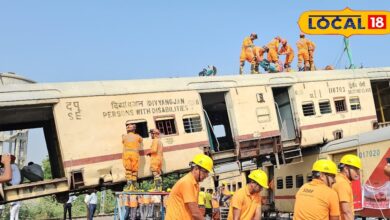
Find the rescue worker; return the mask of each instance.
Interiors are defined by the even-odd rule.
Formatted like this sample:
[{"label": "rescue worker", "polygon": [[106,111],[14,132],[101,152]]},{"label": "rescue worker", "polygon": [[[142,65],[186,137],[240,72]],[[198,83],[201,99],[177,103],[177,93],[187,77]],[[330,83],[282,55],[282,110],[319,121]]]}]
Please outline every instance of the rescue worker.
[{"label": "rescue worker", "polygon": [[279,61],[278,53],[279,49],[279,43],[281,43],[281,38],[278,36],[277,36],[270,42],[269,42],[267,46],[269,50],[267,56],[267,60],[271,63],[275,63],[273,64],[278,65]]},{"label": "rescue worker", "polygon": [[213,192],[212,199],[212,220],[220,220],[220,212],[219,208],[220,208],[219,202],[220,198],[220,193],[219,195],[218,190],[216,190],[214,194]]},{"label": "rescue worker", "polygon": [[150,169],[153,175],[154,179],[154,191],[162,191],[162,180],[161,176],[162,172],[163,150],[163,145],[160,139],[160,131],[157,129],[151,129],[150,132],[152,139],[152,143],[150,153],[148,153],[148,157],[149,155],[151,159],[150,162]]},{"label": "rescue worker", "polygon": [[261,219],[261,198],[260,193],[263,188],[268,189],[268,178],[266,173],[259,169],[251,172],[248,177],[249,180],[247,186],[243,187],[234,193],[229,209],[228,220],[244,220]]},{"label": "rescue worker", "polygon": [[136,218],[137,213],[138,201],[137,202],[138,196],[136,195],[127,195],[128,197],[129,216],[127,217],[131,220],[135,220]]},{"label": "rescue worker", "polygon": [[205,214],[205,204],[206,196],[205,189],[204,187],[200,187],[200,190],[198,196],[198,206],[200,210],[202,216],[206,215]]},{"label": "rescue worker", "polygon": [[358,180],[360,176],[361,162],[360,158],[355,155],[347,154],[342,157],[340,161],[339,168],[340,172],[336,176],[336,183],[331,187],[337,192],[340,204],[341,220],[354,220],[354,203],[352,187],[352,180]]},{"label": "rescue worker", "polygon": [[242,75],[243,73],[245,62],[246,61],[248,61],[250,64],[251,62],[251,73],[255,73],[255,70],[256,58],[253,50],[255,46],[254,47],[253,41],[257,39],[258,38],[256,33],[251,33],[251,35],[250,36],[245,38],[242,44],[242,47],[240,57],[240,67],[239,74]]},{"label": "rescue worker", "polygon": [[283,39],[281,42],[282,46],[279,51],[279,55],[286,55],[285,63],[284,64],[284,68],[286,71],[287,72],[291,72],[291,64],[294,58],[294,51],[290,45],[288,44],[287,40]]},{"label": "rescue worker", "polygon": [[219,204],[223,206],[228,206],[231,198],[232,197],[231,193],[228,188],[227,186],[227,182],[226,181],[222,181],[222,185],[220,189],[221,196],[221,200],[222,204]]},{"label": "rescue worker", "polygon": [[123,158],[123,164],[126,171],[125,176],[128,184],[124,187],[124,191],[132,191],[136,190],[136,185],[137,181],[139,162],[139,151],[142,146],[143,142],[142,137],[135,133],[136,127],[134,123],[127,121],[126,124],[127,135],[122,135],[123,151],[122,160]]},{"label": "rescue worker", "polygon": [[314,71],[316,69],[314,63],[314,53],[316,46],[314,42],[308,39],[307,38],[308,43],[308,47],[309,59],[309,66],[311,67],[309,67],[311,71]]},{"label": "rescue worker", "polygon": [[[309,41],[305,38],[305,34],[301,33],[300,34],[300,38],[296,43],[296,44],[298,51],[298,71],[307,71],[310,69],[310,65],[309,46]],[[304,64],[304,66],[302,66],[302,61]]]},{"label": "rescue worker", "polygon": [[[263,62],[264,62],[264,53],[268,52],[269,50],[267,46],[259,47],[255,46],[254,48],[254,52],[256,60],[254,69],[255,72],[254,73],[258,74],[260,73],[259,68],[260,63]],[[267,71],[266,68],[265,70]]]},{"label": "rescue worker", "polygon": [[171,191],[168,199],[167,204],[166,220],[183,220],[181,219],[203,220],[204,218],[201,214],[198,205],[199,183],[208,177],[209,173],[212,173],[213,167],[213,160],[209,156],[202,154],[197,154],[190,163],[191,171],[187,175],[183,176],[180,180],[176,182]]},{"label": "rescue worker", "polygon": [[295,198],[294,213],[293,220],[316,220],[320,219],[339,220],[340,213],[339,206],[339,202],[337,194],[331,187],[335,180],[335,176],[337,173],[337,166],[333,161],[324,159],[320,159],[313,164],[312,171],[313,180],[303,185],[296,194]]}]

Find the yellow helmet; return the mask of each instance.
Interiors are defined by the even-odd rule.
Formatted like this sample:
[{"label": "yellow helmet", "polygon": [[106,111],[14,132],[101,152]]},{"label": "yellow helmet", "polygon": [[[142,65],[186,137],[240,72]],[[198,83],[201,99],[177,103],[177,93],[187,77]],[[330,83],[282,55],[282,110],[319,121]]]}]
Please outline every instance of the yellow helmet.
[{"label": "yellow helmet", "polygon": [[227,182],[225,181],[223,181],[221,182],[223,186],[227,186]]},{"label": "yellow helmet", "polygon": [[213,160],[208,156],[204,154],[198,154],[193,158],[192,162],[197,165],[207,170],[208,172],[213,173]]},{"label": "yellow helmet", "polygon": [[261,186],[266,189],[268,189],[268,177],[266,173],[262,170],[258,169],[251,172],[248,177],[256,182]]},{"label": "yellow helmet", "polygon": [[313,164],[312,171],[316,171],[326,173],[332,174],[336,175],[337,173],[337,167],[335,163],[333,161],[325,159],[321,159],[319,160],[318,160]]},{"label": "yellow helmet", "polygon": [[168,187],[167,192],[171,192],[171,188],[169,188]]},{"label": "yellow helmet", "polygon": [[358,156],[350,154],[346,154],[348,155],[345,155],[341,158],[340,163],[347,165],[348,165],[361,169],[362,165],[361,167],[361,160]]}]

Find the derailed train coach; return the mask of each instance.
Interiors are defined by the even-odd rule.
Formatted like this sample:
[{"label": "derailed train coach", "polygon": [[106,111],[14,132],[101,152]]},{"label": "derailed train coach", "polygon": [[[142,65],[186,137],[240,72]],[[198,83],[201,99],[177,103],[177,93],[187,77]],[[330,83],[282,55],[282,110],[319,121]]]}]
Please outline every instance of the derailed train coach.
[{"label": "derailed train coach", "polygon": [[[121,135],[126,132],[125,122],[129,120],[137,124],[137,131],[144,139],[141,151],[139,178],[150,178],[148,151],[151,143],[148,130],[152,128],[160,129],[164,146],[163,173],[168,174],[188,171],[188,163],[194,155],[202,152],[211,156],[215,162],[215,174],[211,184],[218,184],[218,181],[243,172],[247,172],[263,165],[266,171],[272,176],[274,172],[273,166],[265,167],[267,163],[280,167],[297,159],[302,159],[305,151],[331,140],[353,135],[385,125],[390,121],[389,92],[390,67],[370,69],[323,71],[237,76],[227,76],[138,80],[55,83],[38,83],[8,84],[0,86],[0,131],[36,128],[43,128],[53,179],[13,186],[3,186],[1,193],[1,202],[6,202],[37,197],[51,194],[64,195],[70,191],[80,191],[95,187],[118,188],[125,183],[124,170],[121,157],[122,153]],[[1,78],[11,78],[16,76],[4,73]]]},{"label": "derailed train coach", "polygon": [[329,159],[338,164],[342,157],[347,154],[351,154],[359,156],[362,162],[362,167],[360,176],[360,180],[352,181],[352,186],[354,197],[354,201],[355,215],[363,217],[375,217],[384,218],[390,216],[390,179],[385,173],[385,167],[390,156],[390,126],[381,128],[372,131],[366,132],[330,142],[318,150],[312,151],[303,157],[303,162],[296,164],[292,163],[283,167],[275,172],[274,182],[275,181],[274,195],[275,209],[283,213],[292,213],[294,209],[295,195],[299,188],[305,183],[311,181],[311,165],[318,159]]}]

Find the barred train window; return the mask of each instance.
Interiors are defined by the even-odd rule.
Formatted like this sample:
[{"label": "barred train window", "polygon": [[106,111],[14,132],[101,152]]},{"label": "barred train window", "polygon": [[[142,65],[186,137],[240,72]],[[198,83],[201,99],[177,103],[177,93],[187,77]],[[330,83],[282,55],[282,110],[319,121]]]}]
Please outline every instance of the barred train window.
[{"label": "barred train window", "polygon": [[174,117],[170,116],[169,117],[165,117],[157,118],[155,120],[156,126],[160,131],[162,134],[166,135],[177,134],[177,131]]},{"label": "barred train window", "polygon": [[336,113],[337,112],[341,112],[346,111],[346,107],[345,98],[339,98],[335,99],[334,103],[335,102]]},{"label": "barred train window", "polygon": [[310,116],[315,115],[315,110],[313,102],[306,102],[302,104],[302,108],[304,116]]},{"label": "barred train window", "polygon": [[313,178],[312,175],[313,174],[308,174],[306,178],[307,183],[308,182],[311,182]]},{"label": "barred train window", "polygon": [[283,189],[283,178],[281,177],[277,177],[277,189]]},{"label": "barred train window", "polygon": [[184,116],[183,117],[183,121],[184,129],[186,133],[191,133],[198,132],[202,131],[202,127],[201,120],[199,115],[186,115]]},{"label": "barred train window", "polygon": [[323,114],[327,114],[332,112],[330,102],[329,100],[320,100],[319,103],[320,113]]},{"label": "barred train window", "polygon": [[300,188],[303,184],[304,182],[303,175],[299,175],[301,174],[297,175],[296,176],[296,188]]},{"label": "barred train window", "polygon": [[286,188],[292,188],[293,186],[293,177],[291,176],[286,176]]},{"label": "barred train window", "polygon": [[359,110],[361,109],[359,97],[355,96],[356,97],[350,97],[349,102],[350,100],[350,104],[351,110]]}]

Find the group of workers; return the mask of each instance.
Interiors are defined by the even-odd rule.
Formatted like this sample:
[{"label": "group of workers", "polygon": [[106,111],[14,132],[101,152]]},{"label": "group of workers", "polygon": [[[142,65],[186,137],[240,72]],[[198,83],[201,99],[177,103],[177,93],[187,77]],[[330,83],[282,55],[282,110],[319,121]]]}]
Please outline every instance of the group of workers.
[{"label": "group of workers", "polygon": [[[127,134],[122,135],[123,150],[122,158],[125,171],[125,176],[127,183],[124,188],[124,191],[133,191],[137,189],[137,184],[140,154],[139,153],[143,145],[143,140],[141,136],[135,132],[136,130],[136,124],[135,124],[127,120],[126,125]],[[151,134],[152,140],[151,149],[147,154],[150,158],[150,169],[154,177],[154,191],[162,191],[162,180],[161,176],[162,172],[163,152],[163,145],[160,139],[160,131],[157,129],[152,129],[148,132]]]},{"label": "group of workers", "polygon": [[[341,159],[338,169],[333,161],[324,159],[317,160],[313,165],[312,170],[313,181],[303,185],[299,190],[296,195],[294,210],[294,220],[327,219],[334,220],[338,219],[345,220],[350,220],[354,219],[353,197],[351,181],[359,179],[361,164],[360,158],[354,155],[348,154]],[[199,205],[199,183],[206,179],[213,170],[213,160],[208,156],[204,154],[197,154],[190,163],[190,172],[177,181],[173,187],[166,202],[166,220],[187,219],[204,219],[205,215],[214,216],[209,210],[216,207],[205,207],[205,203]],[[228,219],[259,219],[261,215],[261,198],[260,193],[263,188],[268,189],[268,177],[266,173],[260,169],[251,172],[248,176],[247,185],[236,191],[230,200]],[[127,134],[122,136],[123,144],[123,160],[126,171],[127,184],[123,191],[131,191],[136,189],[135,183],[137,179],[139,156],[139,151],[142,144],[142,137],[135,133],[136,125],[130,122],[126,122]],[[153,139],[150,152],[146,153],[151,157],[150,168],[154,178],[154,191],[162,191],[161,170],[163,155],[162,144],[160,138],[160,133],[158,129],[149,130]],[[136,198],[139,204],[147,204],[144,197],[133,198],[129,197],[129,211],[134,204]],[[140,198],[144,200],[140,203]],[[275,38],[275,42],[279,39]],[[340,169],[339,173],[336,171]]]},{"label": "group of workers", "polygon": [[161,197],[160,195],[153,195],[147,194],[143,195],[125,194],[119,194],[120,207],[125,207],[124,219],[129,220],[142,219],[140,220],[155,219],[161,217],[160,209],[162,204]]},{"label": "group of workers", "polygon": [[[354,220],[354,202],[351,182],[360,178],[361,160],[356,155],[348,154],[342,157],[338,166],[333,161],[326,159],[322,159],[318,160],[313,164],[312,171],[313,180],[305,184],[300,188],[295,197],[294,214],[293,220],[315,220],[319,219],[342,220]],[[167,210],[165,219],[169,220],[188,219],[198,220],[210,215],[205,203],[199,205],[199,198],[204,198],[207,196],[199,196],[199,183],[203,181],[213,171],[213,161],[208,155],[200,154],[195,156],[190,164],[191,168],[190,172],[179,180],[173,187],[169,195],[166,205]],[[228,220],[232,220],[261,219],[262,214],[261,207],[261,190],[269,188],[268,176],[262,169],[252,170],[248,177],[247,185],[236,191],[230,199],[229,206]],[[215,214],[217,210],[213,210],[212,219],[216,220],[220,219]],[[216,199],[213,195],[212,201]]]},{"label": "group of workers", "polygon": [[[240,59],[240,71],[239,69],[240,76],[244,71],[244,66],[246,61],[251,64],[251,74],[259,74],[259,66],[263,67],[264,70],[268,72],[282,72],[284,68],[284,70],[290,73],[291,69],[291,64],[294,58],[294,51],[291,46],[286,39],[283,39],[279,36],[277,36],[268,43],[268,44],[261,47],[254,45],[254,40],[258,39],[257,33],[252,33],[251,35],[245,38],[242,44]],[[309,39],[305,38],[305,34],[301,33],[300,38],[296,43],[298,51],[298,71],[304,71],[315,70],[314,59],[314,53],[316,45],[311,41]],[[279,60],[279,55],[286,55],[284,65]],[[267,57],[263,58],[265,53],[267,53]]]}]

